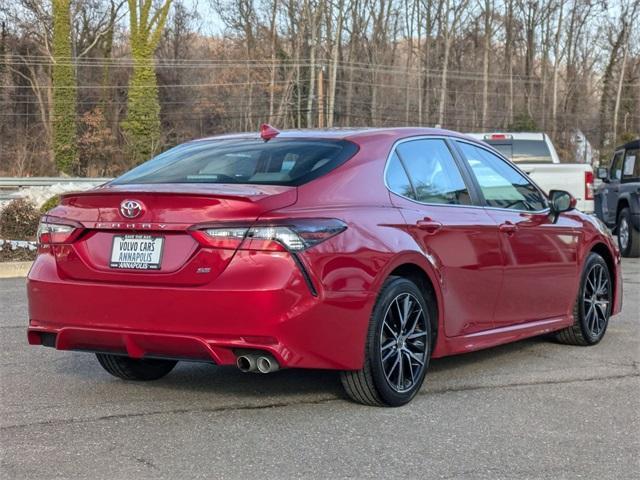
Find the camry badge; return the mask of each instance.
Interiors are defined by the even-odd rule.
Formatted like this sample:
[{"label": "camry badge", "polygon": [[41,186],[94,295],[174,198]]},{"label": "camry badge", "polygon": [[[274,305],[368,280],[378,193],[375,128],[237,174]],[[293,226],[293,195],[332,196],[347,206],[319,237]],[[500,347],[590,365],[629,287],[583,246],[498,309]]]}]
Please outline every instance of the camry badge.
[{"label": "camry badge", "polygon": [[143,211],[143,205],[139,201],[133,200],[125,200],[121,202],[120,211],[123,216],[127,218],[135,218],[141,215]]}]

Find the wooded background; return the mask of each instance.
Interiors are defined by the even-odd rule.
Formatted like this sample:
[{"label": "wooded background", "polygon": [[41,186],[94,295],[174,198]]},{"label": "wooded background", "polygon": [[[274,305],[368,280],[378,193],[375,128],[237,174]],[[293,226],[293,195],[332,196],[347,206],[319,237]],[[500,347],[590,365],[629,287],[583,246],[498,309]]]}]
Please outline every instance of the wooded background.
[{"label": "wooded background", "polygon": [[[79,174],[114,175],[181,141],[218,133],[256,130],[263,121],[280,128],[435,125],[465,132],[507,130],[545,131],[553,137],[565,161],[574,161],[575,133],[580,129],[605,159],[617,143],[640,134],[640,0],[597,1],[587,0],[200,0],[203,5],[177,0],[13,0],[0,5],[0,175]],[[219,34],[206,33],[203,25],[218,25]]]}]

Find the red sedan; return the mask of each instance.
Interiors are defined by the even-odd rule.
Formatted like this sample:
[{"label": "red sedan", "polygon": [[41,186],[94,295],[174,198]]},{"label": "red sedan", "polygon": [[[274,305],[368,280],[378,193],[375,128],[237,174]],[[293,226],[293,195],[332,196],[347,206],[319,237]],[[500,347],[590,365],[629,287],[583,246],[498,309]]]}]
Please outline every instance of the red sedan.
[{"label": "red sedan", "polygon": [[39,254],[28,276],[29,316],[28,343],[68,350],[95,352],[101,365],[112,375],[129,380],[154,380],[168,374],[179,360],[235,365],[245,371],[267,373],[282,368],[340,369],[343,386],[352,399],[366,404],[396,406],[409,402],[422,385],[431,358],[463,353],[548,333],[562,343],[587,346],[601,341],[611,316],[621,311],[622,285],[619,253],[605,226],[598,220],[574,209],[575,200],[562,190],[545,195],[525,174],[488,145],[450,131],[416,128],[281,132],[264,125],[261,133],[214,137],[179,145],[93,191],[64,195],[60,204],[43,217],[39,230]]}]

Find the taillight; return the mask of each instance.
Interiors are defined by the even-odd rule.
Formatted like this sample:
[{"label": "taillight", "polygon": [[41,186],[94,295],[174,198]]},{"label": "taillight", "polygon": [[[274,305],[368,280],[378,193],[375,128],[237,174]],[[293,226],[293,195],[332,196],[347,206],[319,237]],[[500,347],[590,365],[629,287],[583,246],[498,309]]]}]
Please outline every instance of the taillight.
[{"label": "taillight", "polygon": [[585,200],[593,200],[594,198],[594,175],[592,171],[585,171]]},{"label": "taillight", "polygon": [[200,243],[206,246],[215,248],[236,249],[240,246],[244,239],[248,229],[241,227],[223,227],[221,228],[208,228],[200,230],[193,230],[191,233]]},{"label": "taillight", "polygon": [[484,136],[485,140],[501,140],[512,139],[512,135],[502,134],[489,134],[491,135],[486,135]]},{"label": "taillight", "polygon": [[79,234],[81,230],[80,226],[74,223],[56,219],[55,220],[49,217],[45,217],[39,222],[37,233],[37,241],[40,246],[45,245],[70,243]]},{"label": "taillight", "polygon": [[335,219],[294,219],[290,220],[279,220],[271,222],[259,222],[252,226],[243,227],[237,226],[218,226],[202,227],[192,231],[192,235],[202,244],[207,247],[252,250],[275,251],[287,251],[298,252],[312,247],[344,231],[348,227],[342,221]]}]

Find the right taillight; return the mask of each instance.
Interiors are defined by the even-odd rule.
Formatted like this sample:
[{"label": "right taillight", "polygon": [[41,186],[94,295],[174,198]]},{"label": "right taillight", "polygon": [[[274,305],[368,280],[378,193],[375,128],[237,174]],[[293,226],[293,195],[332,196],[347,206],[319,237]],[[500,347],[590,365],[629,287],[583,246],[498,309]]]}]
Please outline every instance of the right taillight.
[{"label": "right taillight", "polygon": [[40,246],[54,244],[59,244],[70,243],[79,233],[81,229],[78,225],[74,223],[50,219],[50,218],[45,217],[39,222],[37,233],[37,241]]},{"label": "right taillight", "polygon": [[345,223],[336,219],[291,219],[259,222],[251,226],[219,226],[201,227],[192,231],[192,235],[204,246],[216,248],[226,248],[248,250],[277,251],[285,251],[298,252],[314,246],[344,231],[347,227]]}]

